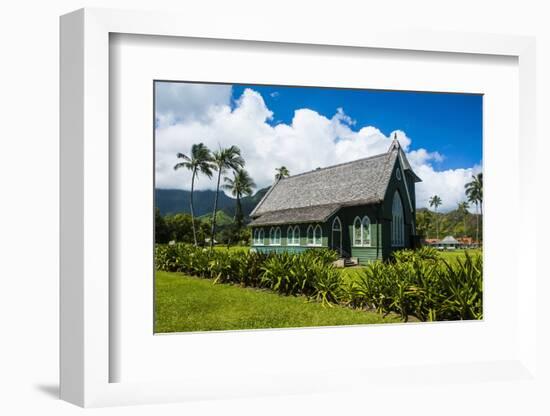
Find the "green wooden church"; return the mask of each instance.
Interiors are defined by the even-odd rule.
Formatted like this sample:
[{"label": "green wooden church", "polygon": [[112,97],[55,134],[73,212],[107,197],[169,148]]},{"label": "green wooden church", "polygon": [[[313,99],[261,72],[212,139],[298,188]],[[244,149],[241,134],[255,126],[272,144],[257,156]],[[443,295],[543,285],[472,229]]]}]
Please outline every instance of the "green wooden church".
[{"label": "green wooden church", "polygon": [[346,262],[363,264],[376,259],[387,259],[394,250],[415,247],[417,240],[415,225],[415,183],[422,181],[413,171],[398,141],[394,138],[389,150],[385,153],[292,176],[276,181],[251,213],[252,249],[264,252],[282,251],[297,252],[322,247],[335,249]]}]

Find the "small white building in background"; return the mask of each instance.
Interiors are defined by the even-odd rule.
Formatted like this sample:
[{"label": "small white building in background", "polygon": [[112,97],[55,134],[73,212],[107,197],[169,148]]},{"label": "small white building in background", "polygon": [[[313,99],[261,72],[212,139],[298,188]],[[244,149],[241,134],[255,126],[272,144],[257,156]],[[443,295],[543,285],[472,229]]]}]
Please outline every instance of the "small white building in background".
[{"label": "small white building in background", "polygon": [[447,236],[441,240],[437,243],[437,247],[438,249],[449,250],[453,250],[461,247],[461,243],[452,236]]}]

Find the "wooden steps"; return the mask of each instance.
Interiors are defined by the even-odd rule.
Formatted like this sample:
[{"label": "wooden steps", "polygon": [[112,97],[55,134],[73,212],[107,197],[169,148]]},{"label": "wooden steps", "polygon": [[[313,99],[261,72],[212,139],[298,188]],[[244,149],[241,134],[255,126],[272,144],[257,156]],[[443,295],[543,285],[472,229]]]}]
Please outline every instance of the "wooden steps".
[{"label": "wooden steps", "polygon": [[349,267],[358,265],[358,262],[356,258],[344,258],[344,267]]}]

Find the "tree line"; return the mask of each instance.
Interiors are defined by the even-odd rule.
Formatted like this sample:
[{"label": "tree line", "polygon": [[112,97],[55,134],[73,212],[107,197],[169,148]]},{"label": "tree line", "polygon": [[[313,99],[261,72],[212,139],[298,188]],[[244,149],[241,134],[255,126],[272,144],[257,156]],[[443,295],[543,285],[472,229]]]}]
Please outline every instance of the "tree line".
[{"label": "tree line", "polygon": [[[175,171],[183,169],[190,171],[191,175],[190,206],[190,217],[183,214],[163,218],[157,210],[155,219],[156,231],[155,236],[157,242],[163,242],[167,239],[179,241],[188,241],[190,229],[193,243],[196,247],[209,239],[209,244],[212,249],[216,240],[218,216],[218,200],[220,188],[229,192],[235,199],[235,212],[232,226],[225,229],[226,234],[223,239],[226,242],[231,240],[240,241],[249,239],[249,232],[243,231],[244,219],[241,203],[241,198],[245,196],[251,196],[256,185],[248,172],[244,168],[246,164],[239,147],[234,145],[224,148],[220,147],[213,152],[203,143],[192,144],[190,154],[177,153],[177,158],[182,161],[173,166]],[[216,175],[216,189],[210,222],[196,220],[193,197],[195,188],[195,182],[201,175],[210,179]],[[275,179],[278,180],[289,176],[290,172],[284,165],[276,169]]]},{"label": "tree line", "polygon": [[[475,219],[476,221],[476,230],[475,235],[476,241],[480,242],[480,221],[483,215],[483,174],[479,173],[476,175],[472,175],[472,180],[465,185],[465,200],[458,203],[455,213],[460,217],[463,224],[463,236],[466,236],[467,224],[470,214],[468,210],[472,204],[475,205],[476,211]],[[434,208],[435,215],[433,217],[429,211],[417,214],[417,225],[418,231],[426,236],[431,227],[432,220],[435,222],[435,228],[436,238],[439,239],[441,216],[438,212],[438,207],[442,205],[442,201],[441,197],[437,195],[433,195],[429,200],[429,206]]]}]

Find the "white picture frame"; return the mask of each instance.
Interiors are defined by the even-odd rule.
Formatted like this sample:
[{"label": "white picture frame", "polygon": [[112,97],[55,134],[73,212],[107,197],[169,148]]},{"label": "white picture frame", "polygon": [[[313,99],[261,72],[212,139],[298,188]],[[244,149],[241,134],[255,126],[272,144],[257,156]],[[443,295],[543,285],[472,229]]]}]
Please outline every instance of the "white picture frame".
[{"label": "white picture frame", "polygon": [[[276,394],[320,393],[355,388],[359,393],[363,388],[391,382],[395,377],[422,384],[440,383],[437,394],[451,395],[456,387],[446,383],[459,382],[485,388],[489,382],[505,381],[513,392],[521,388],[539,392],[543,382],[537,370],[536,351],[537,346],[536,299],[537,278],[542,278],[536,268],[535,251],[524,244],[518,246],[518,263],[523,271],[517,295],[517,312],[513,317],[519,322],[516,353],[504,360],[464,363],[442,362],[438,365],[419,363],[413,368],[369,368],[368,375],[360,368],[354,371],[344,368],[313,374],[272,374],[269,378],[234,381],[232,374],[220,374],[218,381],[192,378],[175,381],[111,382],[110,365],[119,358],[110,348],[110,315],[111,299],[109,246],[110,208],[110,171],[113,167],[109,155],[109,36],[114,33],[276,43],[395,50],[428,51],[446,54],[501,55],[517,58],[519,70],[519,112],[520,166],[519,189],[512,190],[519,199],[518,213],[524,241],[536,241],[536,215],[524,215],[531,204],[536,204],[536,183],[533,179],[536,159],[535,42],[533,38],[503,35],[362,29],[336,32],[312,28],[307,33],[291,28],[281,32],[278,27],[267,25],[243,35],[234,32],[230,22],[210,28],[189,16],[175,14],[94,9],[83,9],[61,17],[61,259],[60,352],[61,398],[83,407],[169,402],[215,398],[249,397]],[[497,389],[486,388],[487,400],[499,399]],[[401,388],[411,388],[405,380]],[[406,372],[413,377],[402,377]]]}]

